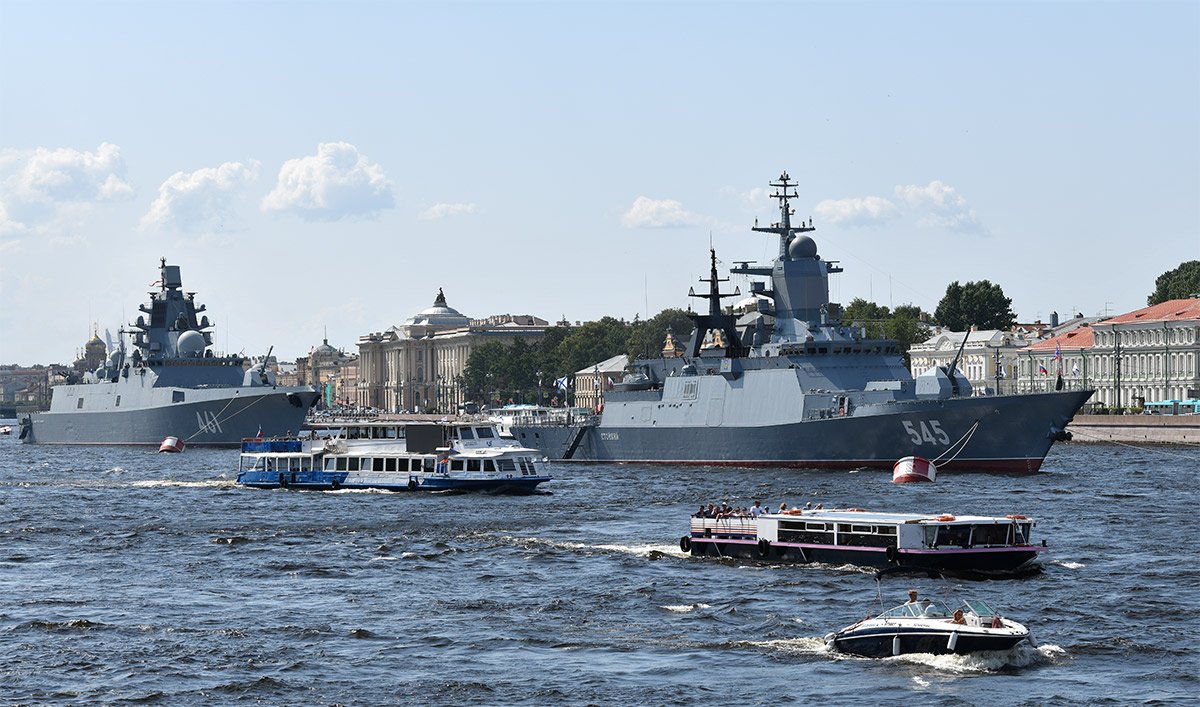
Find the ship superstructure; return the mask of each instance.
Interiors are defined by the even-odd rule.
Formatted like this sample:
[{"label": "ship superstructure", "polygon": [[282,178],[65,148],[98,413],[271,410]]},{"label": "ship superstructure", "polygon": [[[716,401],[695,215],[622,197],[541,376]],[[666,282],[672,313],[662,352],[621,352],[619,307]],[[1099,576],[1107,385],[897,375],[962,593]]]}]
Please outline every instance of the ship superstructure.
[{"label": "ship superstructure", "polygon": [[769,266],[740,261],[730,272],[764,278],[750,283],[750,294],[757,299],[757,310],[741,316],[724,311],[719,302],[732,294],[721,292],[715,251],[710,251],[709,291],[691,295],[709,300],[706,312],[692,314],[695,327],[683,356],[635,360],[624,383],[605,394],[604,408],[596,416],[555,424],[546,421],[512,426],[519,441],[559,460],[823,467],[889,467],[900,457],[916,454],[955,468],[1037,471],[1054,441],[1067,438],[1065,427],[1093,391],[1089,390],[1013,395],[974,396],[969,380],[953,366],[932,368],[914,379],[895,340],[867,338],[864,328],[843,320],[841,306],[829,301],[828,276],[842,271],[836,262],[823,260],[812,237],[812,222],[792,222],[796,184],[785,171],[772,185],[780,210],[780,221],[751,230],[778,236],[780,252]]},{"label": "ship superstructure", "polygon": [[[203,304],[196,305],[193,292],[183,292],[179,265],[167,265],[164,257],[160,263],[159,290],[150,292],[150,302],[140,306],[136,321],[120,332],[120,343],[100,367],[54,387],[49,411],[23,417],[21,436],[25,442],[47,444],[129,444],[158,445],[168,436],[176,436],[188,445],[238,445],[243,437],[299,432],[308,408],[315,404],[318,393],[310,386],[280,387],[264,360],[247,368],[248,359],[239,355],[216,356],[212,350],[212,326]],[[132,338],[132,352],[125,346],[126,338]]]}]

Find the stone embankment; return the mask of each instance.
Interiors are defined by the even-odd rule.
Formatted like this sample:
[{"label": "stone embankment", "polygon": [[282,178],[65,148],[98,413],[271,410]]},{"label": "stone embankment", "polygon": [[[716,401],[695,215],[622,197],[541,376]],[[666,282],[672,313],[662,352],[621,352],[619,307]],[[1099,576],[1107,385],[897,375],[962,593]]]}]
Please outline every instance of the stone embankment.
[{"label": "stone embankment", "polygon": [[1074,442],[1107,442],[1181,444],[1200,444],[1200,415],[1076,415],[1067,429],[1072,433]]}]

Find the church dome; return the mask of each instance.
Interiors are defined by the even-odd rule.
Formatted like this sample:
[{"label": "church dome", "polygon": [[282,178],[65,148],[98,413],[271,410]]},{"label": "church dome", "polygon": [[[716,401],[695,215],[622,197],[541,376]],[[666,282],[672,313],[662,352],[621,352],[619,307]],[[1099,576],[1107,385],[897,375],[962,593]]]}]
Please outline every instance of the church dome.
[{"label": "church dome", "polygon": [[440,287],[434,305],[419,312],[411,317],[405,322],[406,326],[424,326],[440,328],[455,328],[469,326],[470,319],[448,305]]}]

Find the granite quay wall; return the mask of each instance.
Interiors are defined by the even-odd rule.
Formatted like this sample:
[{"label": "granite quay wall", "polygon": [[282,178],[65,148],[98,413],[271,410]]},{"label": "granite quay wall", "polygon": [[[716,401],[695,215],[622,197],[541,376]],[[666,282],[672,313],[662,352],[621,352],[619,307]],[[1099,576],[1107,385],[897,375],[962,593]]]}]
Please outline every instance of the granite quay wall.
[{"label": "granite quay wall", "polygon": [[1073,435],[1073,442],[1112,442],[1180,444],[1200,444],[1200,415],[1077,415],[1067,428]]}]

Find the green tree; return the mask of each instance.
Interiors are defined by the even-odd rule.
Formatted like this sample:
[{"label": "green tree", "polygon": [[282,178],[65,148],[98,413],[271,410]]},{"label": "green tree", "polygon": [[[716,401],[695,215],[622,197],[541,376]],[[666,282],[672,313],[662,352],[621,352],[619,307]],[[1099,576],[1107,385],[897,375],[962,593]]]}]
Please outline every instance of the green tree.
[{"label": "green tree", "polygon": [[692,321],[682,309],[673,308],[664,310],[647,321],[642,322],[636,321],[630,326],[626,341],[625,353],[633,358],[653,358],[661,356],[667,330],[670,329],[676,342],[682,345],[686,345],[693,327]]},{"label": "green tree", "polygon": [[1001,287],[986,280],[975,282],[968,282],[963,286],[957,281],[952,282],[947,288],[945,295],[939,303],[934,313],[934,317],[940,325],[954,331],[967,331],[972,325],[980,329],[1007,329],[1015,323],[1017,317],[1011,308],[1011,299],[1005,296]]},{"label": "green tree", "polygon": [[909,361],[908,350],[913,343],[924,340],[928,334],[928,327],[923,320],[929,317],[918,306],[910,304],[900,305],[893,312],[887,307],[856,297],[846,308],[843,314],[843,320],[865,328],[867,337],[892,339],[896,341],[905,358],[906,365]]},{"label": "green tree", "polygon": [[1182,262],[1178,267],[1162,274],[1155,280],[1155,290],[1147,299],[1147,305],[1154,305],[1168,300],[1188,298],[1195,294],[1200,293],[1200,260]]}]

